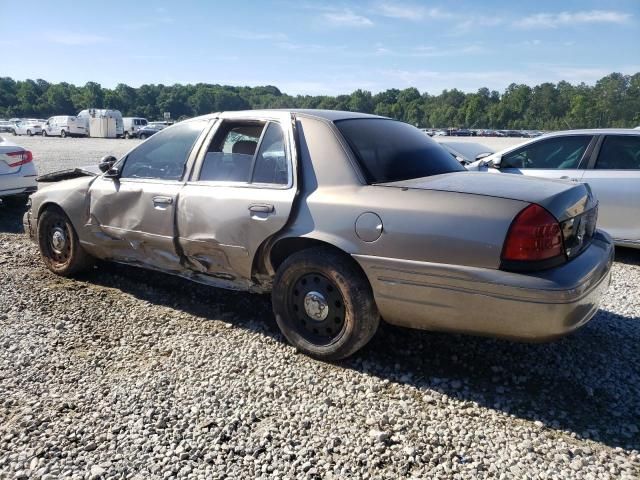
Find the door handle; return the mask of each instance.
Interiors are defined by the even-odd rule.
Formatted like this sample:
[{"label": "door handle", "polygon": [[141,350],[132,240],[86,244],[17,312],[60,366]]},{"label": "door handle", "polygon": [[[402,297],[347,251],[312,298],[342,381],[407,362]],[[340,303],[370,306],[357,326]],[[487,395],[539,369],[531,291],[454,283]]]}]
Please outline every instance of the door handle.
[{"label": "door handle", "polygon": [[164,196],[155,196],[154,198],[153,196],[153,201],[154,205],[171,205],[173,202],[173,198]]},{"label": "door handle", "polygon": [[253,204],[248,207],[249,211],[257,213],[272,213],[274,210],[274,205],[268,204]]}]

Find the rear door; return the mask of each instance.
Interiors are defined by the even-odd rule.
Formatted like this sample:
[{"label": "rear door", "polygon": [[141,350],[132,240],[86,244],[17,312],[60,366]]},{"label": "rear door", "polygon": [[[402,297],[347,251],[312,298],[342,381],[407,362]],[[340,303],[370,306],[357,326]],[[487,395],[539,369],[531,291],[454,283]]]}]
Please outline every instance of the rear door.
[{"label": "rear door", "polygon": [[228,114],[219,120],[216,128],[205,142],[190,180],[179,195],[177,221],[180,249],[193,270],[239,287],[247,287],[250,283],[254,256],[264,241],[282,229],[288,221],[296,192],[295,171],[295,146],[291,114],[275,112],[270,117],[256,118],[244,118]]},{"label": "rear door", "polygon": [[640,135],[630,134],[622,135],[606,135],[601,137],[591,162],[583,177],[583,181],[590,185],[599,202],[598,227],[607,231],[618,241],[633,244],[640,244]]},{"label": "rear door", "polygon": [[580,181],[590,154],[595,144],[594,135],[568,135],[542,139],[536,142],[530,143],[520,148],[503,155],[500,164],[500,172],[511,173],[546,178],[565,179],[569,180]]},{"label": "rear door", "polygon": [[183,186],[189,160],[194,157],[198,140],[210,123],[201,119],[183,122],[155,136],[133,150],[116,165],[120,173],[118,178],[99,177],[90,187],[90,226],[94,233],[102,233],[101,244],[108,252],[105,257],[132,263],[139,263],[167,271],[181,271],[180,258],[175,248],[175,216],[178,194]]}]

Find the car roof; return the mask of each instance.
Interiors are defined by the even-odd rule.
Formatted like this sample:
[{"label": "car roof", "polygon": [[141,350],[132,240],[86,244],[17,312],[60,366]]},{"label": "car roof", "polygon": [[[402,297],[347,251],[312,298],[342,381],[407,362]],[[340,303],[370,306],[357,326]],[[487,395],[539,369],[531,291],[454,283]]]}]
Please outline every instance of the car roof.
[{"label": "car roof", "polygon": [[313,109],[258,109],[254,110],[234,111],[218,112],[205,115],[195,118],[208,119],[215,118],[225,113],[231,113],[240,116],[244,114],[248,116],[267,116],[271,113],[289,113],[318,118],[330,121],[336,121],[350,119],[370,118],[375,119],[389,118],[380,116],[357,112],[333,110]]},{"label": "car roof", "polygon": [[545,137],[555,136],[587,134],[594,135],[617,134],[633,134],[637,135],[640,133],[638,131],[630,128],[600,128],[598,129],[579,129],[569,130],[550,132],[543,135]]}]

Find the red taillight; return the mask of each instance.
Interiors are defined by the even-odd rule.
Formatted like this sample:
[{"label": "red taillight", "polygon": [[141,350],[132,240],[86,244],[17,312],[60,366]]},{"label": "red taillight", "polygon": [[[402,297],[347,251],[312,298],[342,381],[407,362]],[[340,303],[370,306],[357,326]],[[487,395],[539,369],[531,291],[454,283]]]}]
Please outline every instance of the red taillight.
[{"label": "red taillight", "polygon": [[28,163],[33,160],[32,152],[24,150],[24,151],[13,152],[4,154],[12,158],[16,158],[17,162],[9,163],[8,166],[11,167],[17,167]]},{"label": "red taillight", "polygon": [[546,260],[564,255],[563,250],[563,242],[561,230],[559,223],[548,211],[536,204],[532,204],[521,211],[516,217],[512,223],[506,238],[502,254],[502,260],[507,262],[536,261]]}]

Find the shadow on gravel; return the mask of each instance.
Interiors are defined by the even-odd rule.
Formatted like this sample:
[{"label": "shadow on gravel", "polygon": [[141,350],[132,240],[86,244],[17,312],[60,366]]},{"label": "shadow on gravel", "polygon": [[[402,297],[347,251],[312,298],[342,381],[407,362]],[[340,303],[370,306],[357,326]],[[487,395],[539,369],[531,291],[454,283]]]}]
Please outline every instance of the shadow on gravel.
[{"label": "shadow on gravel", "polygon": [[23,233],[24,231],[22,222],[23,216],[26,210],[26,206],[17,207],[6,205],[0,203],[0,233]]},{"label": "shadow on gravel", "polygon": [[[383,324],[371,343],[351,359],[341,362],[338,366],[418,388],[420,395],[431,394],[435,391],[463,401],[471,401],[522,419],[541,422],[545,426],[616,447],[640,450],[640,373],[638,367],[640,356],[640,318],[625,317],[600,310],[591,323],[575,334],[555,342],[544,344],[525,344],[471,336],[425,332],[403,329]],[[167,306],[208,319],[222,319],[240,327],[284,341],[272,316],[269,297],[216,289],[171,276],[114,264],[103,264],[83,278],[89,282],[119,289],[136,297],[155,304]]]},{"label": "shadow on gravel", "polygon": [[615,252],[615,261],[631,265],[636,265],[640,266],[640,249],[636,249],[621,247],[616,247]]}]

